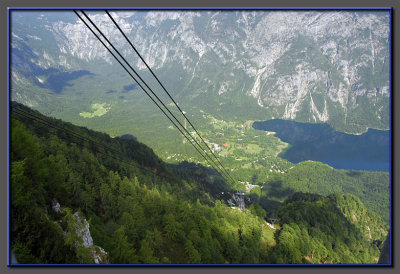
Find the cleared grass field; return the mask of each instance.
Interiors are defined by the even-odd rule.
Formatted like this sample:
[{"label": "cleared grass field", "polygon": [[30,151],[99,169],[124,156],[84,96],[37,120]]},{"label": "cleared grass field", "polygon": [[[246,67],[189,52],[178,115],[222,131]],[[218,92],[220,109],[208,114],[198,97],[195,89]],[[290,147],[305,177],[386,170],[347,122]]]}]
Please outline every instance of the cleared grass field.
[{"label": "cleared grass field", "polygon": [[85,118],[89,118],[98,117],[102,116],[108,112],[111,108],[108,104],[104,103],[100,104],[92,104],[91,106],[91,110],[92,108],[93,112],[83,112],[79,115]]}]

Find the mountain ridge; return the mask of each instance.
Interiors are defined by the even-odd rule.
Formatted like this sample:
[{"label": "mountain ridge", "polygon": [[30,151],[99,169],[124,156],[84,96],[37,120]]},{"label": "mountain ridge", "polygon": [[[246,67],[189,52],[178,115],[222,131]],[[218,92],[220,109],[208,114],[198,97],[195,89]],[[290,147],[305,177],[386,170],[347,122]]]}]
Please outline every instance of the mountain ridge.
[{"label": "mountain ridge", "polygon": [[[390,39],[389,14],[385,11],[339,11],[310,12],[292,11],[244,11],[220,12],[186,11],[182,12],[168,11],[134,12],[112,12],[113,16],[133,42],[146,61],[167,85],[172,92],[190,105],[194,103],[200,94],[219,94],[208,98],[224,102],[223,93],[231,97],[235,93],[254,98],[257,106],[263,108],[266,115],[305,122],[329,122],[336,130],[358,132],[368,127],[383,129],[389,128],[390,85],[389,81]],[[71,14],[65,22],[42,13],[31,14],[33,23],[29,29],[21,31],[20,27],[22,14],[15,13],[16,23],[12,30],[12,76],[14,97],[26,103],[28,94],[18,87],[31,86],[21,73],[24,69],[15,61],[19,58],[44,69],[53,68],[70,71],[83,69],[104,75],[104,70],[99,63],[115,66],[116,64],[84,25]],[[105,14],[89,13],[93,20],[118,46],[126,43],[123,38]],[[121,50],[142,73],[145,66],[134,57],[126,44]],[[23,45],[31,47],[31,55],[25,56],[16,50]],[[255,108],[255,102],[245,107]]]}]

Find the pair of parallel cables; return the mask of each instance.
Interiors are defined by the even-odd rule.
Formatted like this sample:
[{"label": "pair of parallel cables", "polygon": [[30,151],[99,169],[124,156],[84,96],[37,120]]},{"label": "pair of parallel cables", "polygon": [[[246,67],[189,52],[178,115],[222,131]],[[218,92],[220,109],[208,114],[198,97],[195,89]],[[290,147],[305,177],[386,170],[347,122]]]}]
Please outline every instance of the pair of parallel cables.
[{"label": "pair of parallel cables", "polygon": [[[105,11],[111,20],[147,68],[183,116],[199,137],[207,149],[204,149],[186,128],[182,124],[163,102],[129,63],[126,59],[104,34],[87,14],[82,9],[80,11],[86,19],[86,20],[81,16],[77,10],[73,10],[78,17],[101,43],[106,49],[146,94],[161,111],[207,162],[211,166],[215,168],[218,174],[226,180],[235,184],[235,181],[219,160],[218,158],[207,144],[194,126],[164,86],[145,61],[110,13],[106,9]],[[102,36],[106,43],[98,35],[89,24],[89,23],[95,28],[98,33]],[[131,72],[132,71],[138,79],[136,79]],[[150,92],[150,93],[143,87],[145,86]],[[117,53],[120,59],[114,54]],[[143,85],[137,80],[139,79],[143,84]],[[126,65],[126,67],[122,62],[123,60]],[[131,70],[130,72],[127,67]]]}]

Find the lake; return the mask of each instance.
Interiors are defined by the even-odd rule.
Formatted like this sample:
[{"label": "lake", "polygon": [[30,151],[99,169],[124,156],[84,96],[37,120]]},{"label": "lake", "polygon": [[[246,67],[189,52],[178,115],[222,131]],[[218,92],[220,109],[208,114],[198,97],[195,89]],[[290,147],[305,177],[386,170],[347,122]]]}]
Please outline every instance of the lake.
[{"label": "lake", "polygon": [[275,136],[279,138],[284,142],[289,143],[289,147],[279,154],[279,157],[286,159],[291,162],[296,164],[302,161],[310,160],[319,161],[338,169],[345,169],[383,171],[388,172],[390,168],[390,131],[386,131],[370,129],[365,133],[360,135],[355,135],[338,132],[326,124],[319,124],[303,123],[278,119],[261,122],[253,122],[253,128],[260,130],[276,132]]}]

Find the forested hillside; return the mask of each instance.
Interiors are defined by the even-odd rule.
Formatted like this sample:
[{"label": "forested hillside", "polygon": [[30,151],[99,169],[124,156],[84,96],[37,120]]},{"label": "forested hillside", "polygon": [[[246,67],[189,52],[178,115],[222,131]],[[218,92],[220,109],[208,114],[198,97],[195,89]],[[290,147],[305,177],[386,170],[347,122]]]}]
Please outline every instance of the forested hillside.
[{"label": "forested hillside", "polygon": [[278,212],[282,228],[278,237],[278,244],[273,256],[277,263],[294,263],[355,264],[369,262],[377,262],[387,233],[380,219],[377,215],[367,211],[358,198],[352,194],[323,196],[311,194],[296,193],[288,198]]},{"label": "forested hillside", "polygon": [[[272,229],[265,227],[262,218],[237,210],[233,210],[219,201],[215,200],[202,190],[201,184],[184,180],[174,176],[156,156],[146,147],[132,140],[118,140],[123,144],[136,144],[136,149],[132,149],[132,157],[127,156],[125,162],[113,157],[109,150],[107,154],[92,151],[99,147],[84,147],[57,137],[56,130],[34,121],[29,121],[29,129],[17,119],[11,119],[11,247],[20,263],[94,263],[94,248],[103,248],[107,254],[102,253],[102,263],[123,264],[150,263],[258,263],[265,262],[269,246],[273,244]],[[79,236],[77,216],[87,218],[94,246],[85,247]],[[93,138],[100,134],[70,125],[65,126],[76,131],[84,131]],[[147,166],[156,171],[149,174],[135,167],[139,163],[142,168]],[[27,121],[17,115],[16,110],[11,117]],[[61,211],[53,210],[58,202]],[[97,142],[105,140],[98,137]],[[147,148],[147,153],[140,155]]]},{"label": "forested hillside", "polygon": [[343,194],[347,193],[355,195],[360,198],[367,208],[382,217],[387,225],[390,221],[390,174],[385,172],[347,170],[338,170],[320,162],[306,161],[298,164],[283,174],[269,174],[264,170],[257,170],[253,177],[257,178],[255,182],[263,187],[262,191],[258,188],[251,189],[254,199],[260,199],[260,203],[267,200],[283,201],[291,194],[296,192],[315,193],[322,195],[327,195],[337,193]]},{"label": "forested hillside", "polygon": [[116,138],[44,116],[19,104],[11,103],[10,184],[10,245],[19,263],[86,264],[102,263],[119,264],[243,264],[332,263],[377,263],[388,229],[379,216],[367,209],[355,195],[332,195],[325,197],[319,195],[295,193],[288,197],[283,204],[277,203],[277,212],[272,212],[278,219],[272,229],[264,219],[267,213],[256,200],[247,202],[247,208],[243,211],[227,205],[234,187],[227,184],[212,170],[196,165],[183,163],[175,168],[168,167],[147,147],[132,139]]}]

